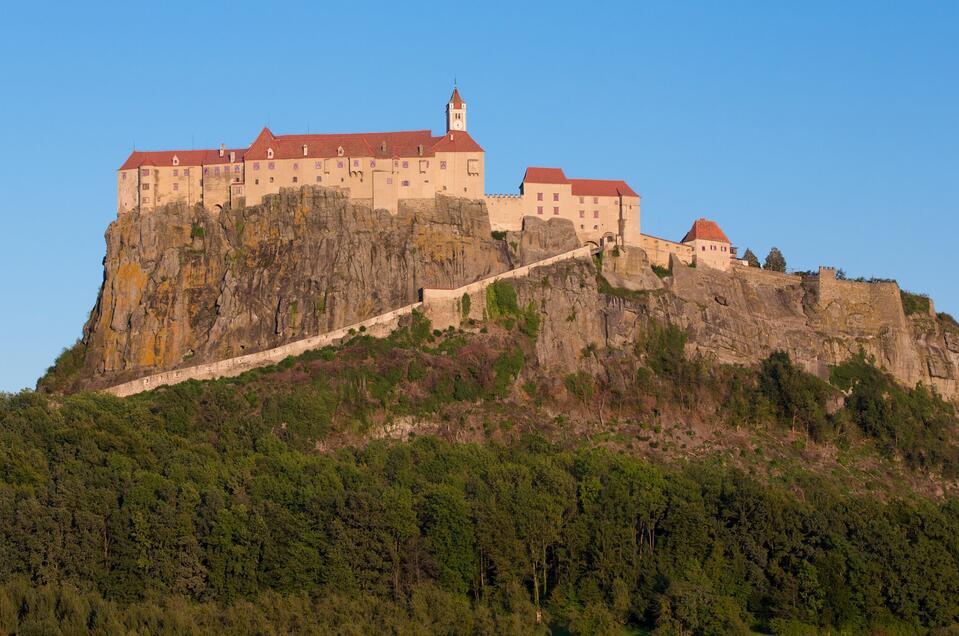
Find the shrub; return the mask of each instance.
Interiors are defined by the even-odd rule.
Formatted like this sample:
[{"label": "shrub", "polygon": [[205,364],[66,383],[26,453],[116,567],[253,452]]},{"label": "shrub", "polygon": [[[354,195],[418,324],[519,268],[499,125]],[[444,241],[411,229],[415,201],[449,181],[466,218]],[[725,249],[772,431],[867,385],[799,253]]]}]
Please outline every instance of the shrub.
[{"label": "shrub", "polygon": [[491,237],[495,240],[502,241],[506,239],[506,231],[491,231]]},{"label": "shrub", "polygon": [[661,266],[654,264],[651,267],[653,272],[660,278],[667,278],[670,274],[670,270],[666,267]]},{"label": "shrub", "polygon": [[468,319],[470,314],[471,308],[471,299],[468,293],[464,293],[461,299],[461,315],[463,320]]},{"label": "shrub", "polygon": [[85,354],[85,348],[79,338],[71,348],[64,348],[53,364],[37,382],[37,390],[46,393],[65,392],[70,390],[83,365]]},{"label": "shrub", "polygon": [[901,301],[905,315],[920,314],[928,314],[930,311],[930,302],[929,297],[923,294],[917,294],[901,290],[900,295]]},{"label": "shrub", "polygon": [[517,301],[517,297],[515,289],[509,281],[499,280],[489,285],[486,290],[486,306],[488,319],[495,320],[505,316],[516,316],[519,312]]}]

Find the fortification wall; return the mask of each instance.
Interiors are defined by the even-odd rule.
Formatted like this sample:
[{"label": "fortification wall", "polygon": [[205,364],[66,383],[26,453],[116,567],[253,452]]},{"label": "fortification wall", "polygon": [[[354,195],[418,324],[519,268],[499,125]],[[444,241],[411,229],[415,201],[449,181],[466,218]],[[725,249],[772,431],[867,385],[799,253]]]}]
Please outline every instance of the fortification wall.
[{"label": "fortification wall", "polygon": [[398,327],[402,317],[409,315],[416,309],[422,309],[438,329],[459,325],[462,318],[461,299],[466,293],[474,300],[469,317],[481,318],[485,300],[485,289],[497,280],[527,276],[533,269],[576,258],[591,258],[590,246],[583,246],[570,251],[454,289],[423,289],[423,302],[407,305],[363,321],[312,337],[292,342],[282,346],[246,355],[147,376],[107,388],[106,392],[122,397],[189,380],[203,380],[236,376],[251,369],[277,363],[290,356],[296,356],[308,351],[332,345],[360,331],[375,337],[385,337]]},{"label": "fortification wall", "polygon": [[174,384],[190,380],[204,380],[225,377],[234,377],[254,368],[275,364],[290,356],[294,356],[334,344],[362,330],[366,334],[378,337],[387,336],[398,327],[401,318],[410,314],[416,309],[421,307],[421,303],[414,303],[360,322],[316,336],[297,341],[278,347],[255,353],[191,367],[169,371],[144,377],[105,389],[105,391],[119,397],[124,397],[166,385]]},{"label": "fortification wall", "polygon": [[517,231],[521,229],[523,216],[523,198],[519,195],[486,195],[485,197],[491,228],[495,231]]},{"label": "fortification wall", "polygon": [[803,281],[802,277],[797,274],[791,274],[761,269],[757,267],[732,267],[729,271],[735,276],[755,285],[768,286],[774,287],[778,289],[784,289],[800,285]]},{"label": "fortification wall", "polygon": [[694,252],[693,247],[676,242],[648,235],[642,234],[641,237],[640,246],[646,254],[650,264],[665,268],[668,268],[670,264],[670,256],[674,254],[684,263],[688,265],[693,262]]},{"label": "fortification wall", "polygon": [[[424,289],[422,299],[425,312],[437,329],[445,329],[451,326],[459,326],[462,320],[472,318],[479,320],[483,318],[485,307],[485,290],[496,281],[528,276],[534,269],[569,260],[591,258],[591,247],[586,245],[567,252],[454,289]],[[462,302],[463,296],[469,296],[470,300],[469,312],[464,312]]]},{"label": "fortification wall", "polygon": [[820,315],[822,328],[859,332],[877,333],[892,328],[907,329],[908,323],[903,308],[898,285],[894,282],[863,282],[840,280],[836,279],[835,269],[822,267],[818,275],[816,304]]}]

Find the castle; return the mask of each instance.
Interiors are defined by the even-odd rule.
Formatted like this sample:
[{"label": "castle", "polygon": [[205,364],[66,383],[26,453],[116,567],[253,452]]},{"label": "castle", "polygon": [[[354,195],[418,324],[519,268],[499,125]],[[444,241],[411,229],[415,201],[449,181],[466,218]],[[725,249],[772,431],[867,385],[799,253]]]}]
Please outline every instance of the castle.
[{"label": "castle", "polygon": [[317,185],[344,189],[352,199],[396,214],[400,201],[408,199],[432,199],[441,194],[485,200],[493,231],[520,230],[525,216],[571,220],[581,242],[598,246],[627,245],[642,247],[653,264],[666,267],[673,253],[685,263],[700,263],[723,270],[739,262],[730,241],[714,222],[700,218],[679,243],[640,233],[640,197],[624,180],[569,179],[561,168],[531,167],[526,170],[518,195],[485,194],[485,150],[467,133],[467,105],[455,87],[446,107],[446,133],[435,137],[430,130],[341,134],[275,135],[265,127],[248,148],[166,151],[133,151],[117,172],[118,216],[136,209],[147,212],[172,203],[203,206],[209,210],[259,204],[266,195],[277,193],[280,189]]}]

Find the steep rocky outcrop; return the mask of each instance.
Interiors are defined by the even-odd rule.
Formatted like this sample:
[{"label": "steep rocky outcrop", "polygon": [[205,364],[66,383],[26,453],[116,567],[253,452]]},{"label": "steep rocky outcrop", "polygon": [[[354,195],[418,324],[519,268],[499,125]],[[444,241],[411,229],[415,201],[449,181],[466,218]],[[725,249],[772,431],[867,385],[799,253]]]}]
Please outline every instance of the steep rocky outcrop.
[{"label": "steep rocky outcrop", "polygon": [[484,203],[448,197],[401,203],[398,215],[352,203],[339,190],[309,187],[272,196],[259,206],[211,214],[198,207],[172,206],[150,213],[133,212],[117,219],[108,229],[103,285],[94,310],[84,330],[85,356],[80,385],[94,389],[159,371],[213,361],[262,350],[345,326],[418,300],[421,287],[454,288],[525,263],[524,259],[570,250],[578,245],[570,224],[538,224],[531,238],[522,233],[512,238],[520,250],[492,238]]},{"label": "steep rocky outcrop", "polygon": [[932,312],[905,316],[896,283],[866,283],[836,280],[829,269],[816,276],[785,275],[746,267],[723,272],[704,267],[690,269],[674,258],[671,275],[660,281],[643,263],[643,255],[627,248],[617,258],[607,251],[603,263],[604,278],[615,285],[601,293],[593,264],[584,262],[564,263],[537,271],[532,277],[515,281],[521,304],[533,302],[545,316],[536,348],[540,364],[570,369],[598,366],[594,357],[583,355],[589,345],[616,349],[631,347],[649,319],[671,322],[688,332],[688,349],[727,363],[753,364],[776,350],[784,350],[809,371],[826,378],[829,366],[843,362],[861,350],[907,386],[923,382],[951,400],[959,399],[959,327]]}]

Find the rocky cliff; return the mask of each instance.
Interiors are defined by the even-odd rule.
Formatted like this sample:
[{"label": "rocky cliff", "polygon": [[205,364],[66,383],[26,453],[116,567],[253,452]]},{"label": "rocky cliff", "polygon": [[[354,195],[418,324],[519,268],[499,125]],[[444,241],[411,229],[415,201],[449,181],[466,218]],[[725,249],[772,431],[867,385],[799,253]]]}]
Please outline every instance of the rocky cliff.
[{"label": "rocky cliff", "polygon": [[107,230],[103,285],[93,313],[84,329],[84,357],[80,386],[98,388],[154,372],[251,353],[348,325],[418,300],[418,292],[422,287],[453,288],[579,245],[570,224],[545,223],[532,219],[522,233],[511,233],[508,241],[493,239],[484,203],[440,196],[435,201],[402,203],[397,215],[352,203],[340,191],[322,188],[305,188],[271,197],[259,206],[211,214],[198,207],[172,206],[150,213],[133,212],[117,219]]},{"label": "rocky cliff", "polygon": [[521,303],[533,302],[545,316],[536,351],[540,364],[571,369],[592,365],[595,373],[600,371],[596,358],[582,355],[591,346],[613,349],[631,347],[649,319],[674,323],[688,333],[688,349],[727,363],[751,364],[778,350],[785,350],[806,369],[825,378],[830,366],[843,362],[861,350],[905,384],[925,383],[950,399],[959,400],[959,326],[929,310],[905,315],[896,283],[870,283],[836,280],[830,269],[813,276],[788,275],[741,267],[728,272],[687,267],[674,258],[670,276],[660,279],[652,272],[641,250],[626,249],[604,255],[601,281],[590,263],[558,264],[516,283]]}]

